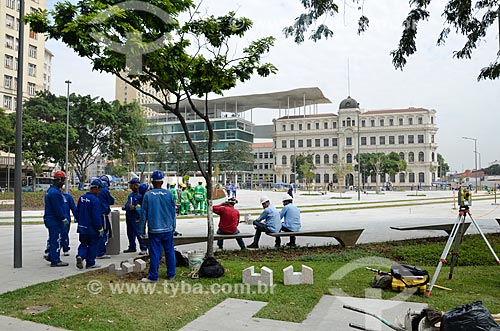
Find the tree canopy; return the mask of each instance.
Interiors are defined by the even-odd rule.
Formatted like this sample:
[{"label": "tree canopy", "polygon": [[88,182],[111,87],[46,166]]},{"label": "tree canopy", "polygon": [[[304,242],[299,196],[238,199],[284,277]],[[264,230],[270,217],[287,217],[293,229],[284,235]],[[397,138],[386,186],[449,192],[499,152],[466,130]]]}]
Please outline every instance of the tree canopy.
[{"label": "tree canopy", "polygon": [[[52,12],[40,11],[28,15],[26,20],[33,31],[47,34],[49,38],[60,40],[75,51],[79,56],[89,58],[94,70],[103,71],[113,74],[155,100],[168,112],[176,116],[182,127],[199,169],[206,181],[209,202],[207,256],[213,255],[213,223],[211,207],[212,189],[212,151],[214,134],[207,108],[209,93],[222,94],[240,82],[246,82],[255,73],[261,76],[268,76],[277,70],[271,63],[262,63],[262,56],[269,51],[274,42],[274,38],[266,37],[251,42],[239,52],[231,50],[231,40],[242,37],[252,26],[250,19],[237,17],[234,11],[222,16],[202,16],[190,0],[134,2],[124,2],[117,5],[116,0],[88,0],[72,4],[68,2],[56,3]],[[196,116],[205,122],[208,133],[208,167],[203,166],[203,161],[187,127],[184,111],[180,106],[181,100],[187,100]],[[204,97],[205,108],[200,110],[193,101],[193,97]],[[151,93],[147,87],[153,88],[158,94]]]},{"label": "tree canopy", "polygon": [[[498,0],[448,0],[442,14],[445,20],[444,28],[437,35],[437,45],[443,45],[452,31],[465,36],[467,40],[461,49],[455,51],[453,56],[460,59],[470,59],[474,50],[479,47],[485,38],[488,31],[500,16],[500,4]],[[316,41],[333,37],[333,32],[325,22],[328,17],[335,17],[339,12],[338,0],[322,0],[318,1],[300,0],[306,11],[295,19],[294,24],[284,28],[283,33],[288,37],[293,37],[296,43],[302,43],[305,39],[305,34],[310,30],[310,39]],[[416,41],[419,24],[429,18],[431,14],[428,8],[432,0],[408,0],[410,9],[406,18],[402,23],[402,34],[396,49],[391,51],[392,61],[396,69],[403,69],[407,62],[407,58],[417,52]],[[500,77],[500,50],[495,61],[482,69],[477,79],[495,79]],[[360,12],[358,23],[358,34],[365,32],[369,26],[369,18],[364,15],[363,8],[365,4],[364,0],[350,0]],[[318,21],[322,23],[315,25]],[[500,22],[498,26],[500,33]]]}]

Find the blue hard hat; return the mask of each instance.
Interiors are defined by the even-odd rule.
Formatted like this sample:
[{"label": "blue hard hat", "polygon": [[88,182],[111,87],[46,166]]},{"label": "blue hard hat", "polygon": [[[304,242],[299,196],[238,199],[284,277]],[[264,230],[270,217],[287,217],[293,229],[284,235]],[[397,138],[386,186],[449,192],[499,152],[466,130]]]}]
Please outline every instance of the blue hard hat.
[{"label": "blue hard hat", "polygon": [[103,187],[103,183],[101,179],[95,179],[91,182],[90,187],[90,188],[94,188],[97,187],[101,188]]},{"label": "blue hard hat", "polygon": [[141,184],[140,183],[138,190],[141,195],[143,195],[148,191],[149,187],[149,185],[145,183]]},{"label": "blue hard hat", "polygon": [[132,178],[129,182],[129,184],[137,184],[135,183],[139,184],[140,182],[139,178]]},{"label": "blue hard hat", "polygon": [[105,182],[109,184],[110,181],[108,175],[104,175],[100,177],[101,181]]},{"label": "blue hard hat", "polygon": [[164,177],[163,173],[159,170],[155,170],[152,174],[152,180],[155,181],[162,181]]}]

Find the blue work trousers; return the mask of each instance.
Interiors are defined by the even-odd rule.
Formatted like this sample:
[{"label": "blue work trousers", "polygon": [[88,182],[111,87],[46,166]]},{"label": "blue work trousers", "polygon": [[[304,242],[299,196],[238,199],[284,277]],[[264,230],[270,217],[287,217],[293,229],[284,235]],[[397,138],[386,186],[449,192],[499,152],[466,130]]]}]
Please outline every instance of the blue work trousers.
[{"label": "blue work trousers", "polygon": [[100,239],[98,235],[84,234],[79,234],[79,238],[80,244],[78,248],[77,256],[79,256],[86,261],[86,267],[89,268],[94,265],[95,265],[95,261],[97,253],[98,246],[100,242],[99,239]]},{"label": "blue work trousers", "polygon": [[60,244],[62,234],[64,230],[63,222],[59,222],[58,224],[47,226],[49,234],[48,245],[48,258],[53,265],[57,264],[57,263],[61,262],[60,255]]},{"label": "blue work trousers", "polygon": [[138,232],[139,222],[136,222],[136,220],[131,218],[126,218],[127,232],[127,237],[129,242],[128,249],[131,250],[136,250],[136,239],[139,243],[139,246],[141,251],[143,251],[147,250],[147,247],[140,238],[138,234]]},{"label": "blue work trousers", "polygon": [[148,278],[151,280],[158,281],[158,274],[159,266],[163,250],[165,253],[166,264],[167,270],[167,279],[171,279],[175,277],[176,273],[176,261],[174,247],[174,230],[169,232],[159,233],[149,233],[149,247],[150,265],[148,274]]},{"label": "blue work trousers", "polygon": [[100,237],[99,238],[99,242],[97,252],[97,256],[102,256],[106,255],[106,249],[108,241],[108,237],[110,232],[111,226],[109,218],[109,215],[107,215],[103,214],[102,217],[104,217],[103,223],[104,225],[104,235]]}]

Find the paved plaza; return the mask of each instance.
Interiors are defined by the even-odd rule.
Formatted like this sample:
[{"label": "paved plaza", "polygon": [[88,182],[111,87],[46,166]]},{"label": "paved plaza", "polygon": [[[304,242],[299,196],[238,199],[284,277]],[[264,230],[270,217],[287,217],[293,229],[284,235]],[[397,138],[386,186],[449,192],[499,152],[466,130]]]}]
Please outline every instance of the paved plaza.
[{"label": "paved plaza", "polygon": [[[426,196],[408,196],[416,192],[389,192],[361,194],[359,203],[357,199],[357,192],[347,192],[341,195],[345,199],[338,199],[338,193],[312,195],[307,192],[301,191],[296,194],[295,202],[302,211],[302,231],[337,229],[364,228],[365,230],[358,241],[362,243],[446,235],[444,231],[403,231],[391,230],[389,226],[404,226],[437,223],[452,223],[456,221],[458,213],[451,202],[452,191],[419,192]],[[33,225],[28,222],[41,221],[42,211],[26,211],[23,229],[23,268],[13,268],[13,225],[0,225],[0,294],[35,284],[68,277],[83,272],[75,267],[75,252],[78,242],[75,223],[70,231],[71,249],[69,257],[62,257],[63,261],[69,262],[71,266],[62,268],[52,268],[42,257],[48,232],[43,225]],[[342,321],[333,315],[333,305],[338,304],[338,298],[326,296],[303,323],[291,323],[275,321],[264,321],[252,317],[265,303],[231,299],[248,308],[244,313],[248,315],[245,320],[248,328],[269,323],[267,330],[297,330],[311,327],[310,319],[316,316],[314,329],[328,330]],[[283,192],[238,190],[238,207],[243,217],[247,214],[251,214],[250,218],[255,219],[262,209],[259,202],[260,195],[267,195],[273,205],[280,209]],[[484,232],[500,232],[500,227],[494,218],[500,217],[500,210],[493,200],[479,200],[479,194],[473,202],[472,215]],[[183,330],[225,330],[222,326],[225,320],[233,320],[231,309],[225,311],[223,307],[232,307],[234,303],[224,301],[198,320],[187,325]],[[177,222],[177,230],[185,235],[206,235],[206,218],[180,218]],[[0,330],[61,330],[11,318],[0,316]],[[297,244],[303,246],[310,245],[337,244],[336,240],[332,238],[297,237]],[[110,260],[98,260],[103,267],[136,256],[134,253],[114,255]],[[206,243],[199,243],[176,247],[181,251],[206,250]],[[121,251],[127,247],[126,228],[125,223],[121,222],[120,233]],[[263,235],[260,243],[262,247],[274,247],[274,238]],[[0,212],[0,222],[12,222],[13,212]],[[242,233],[254,233],[253,226],[241,222],[239,228]],[[224,245],[225,249],[238,249],[236,240],[228,240]],[[451,198],[438,204],[430,203],[439,200],[426,200],[430,198],[446,198]],[[401,206],[418,199],[419,205]],[[467,233],[477,232],[472,224]],[[209,318],[210,314],[215,314],[223,319]],[[383,206],[391,208],[365,208],[369,206]],[[246,245],[252,242],[250,238],[245,240]],[[356,319],[353,312],[348,318]],[[224,200],[217,200],[214,204],[219,203]],[[356,301],[358,306],[363,303]]]}]

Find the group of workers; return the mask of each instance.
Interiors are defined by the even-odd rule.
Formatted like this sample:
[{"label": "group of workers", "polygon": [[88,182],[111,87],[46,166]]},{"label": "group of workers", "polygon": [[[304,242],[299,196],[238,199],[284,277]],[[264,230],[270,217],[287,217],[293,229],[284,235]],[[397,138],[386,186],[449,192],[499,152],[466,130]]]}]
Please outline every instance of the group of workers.
[{"label": "group of workers", "polygon": [[175,183],[171,183],[167,185],[167,188],[170,189],[174,196],[176,203],[180,205],[179,211],[180,215],[187,215],[191,213],[191,209],[195,215],[206,215],[208,209],[207,192],[202,180],[198,180],[198,186],[192,187],[190,183],[179,183],[179,189],[176,189]]}]

